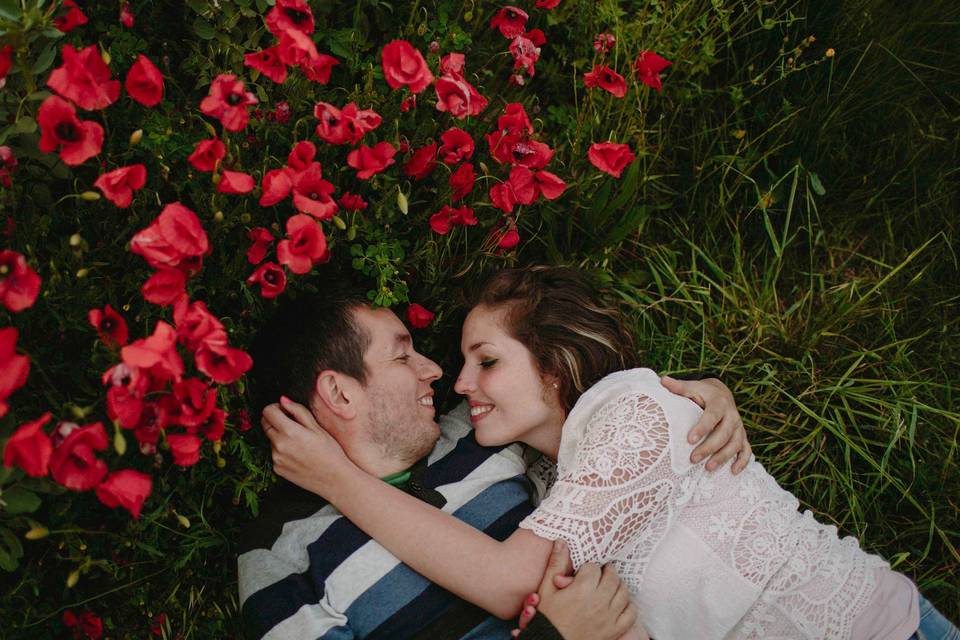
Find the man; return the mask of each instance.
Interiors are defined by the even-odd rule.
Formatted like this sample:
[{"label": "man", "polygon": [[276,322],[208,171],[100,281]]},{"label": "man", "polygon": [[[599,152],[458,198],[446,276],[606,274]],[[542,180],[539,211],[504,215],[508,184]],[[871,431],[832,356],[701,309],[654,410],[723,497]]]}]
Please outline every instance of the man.
[{"label": "man", "polygon": [[[255,363],[252,378],[260,408],[285,395],[307,407],[357,466],[448,512],[497,539],[506,539],[533,507],[520,445],[486,449],[475,442],[465,406],[435,422],[432,383],[443,374],[438,365],[414,350],[410,333],[391,310],[371,308],[361,293],[325,290],[323,297],[306,297],[285,303],[258,336],[252,348]],[[513,624],[488,615],[410,570],[322,499],[285,483],[264,499],[262,512],[241,537],[238,562],[241,609],[248,635],[254,638],[507,638]],[[728,391],[719,392],[709,382],[688,390],[704,394],[726,408],[720,440],[734,436],[734,453],[745,440]],[[703,443],[716,451],[717,441]]]}]

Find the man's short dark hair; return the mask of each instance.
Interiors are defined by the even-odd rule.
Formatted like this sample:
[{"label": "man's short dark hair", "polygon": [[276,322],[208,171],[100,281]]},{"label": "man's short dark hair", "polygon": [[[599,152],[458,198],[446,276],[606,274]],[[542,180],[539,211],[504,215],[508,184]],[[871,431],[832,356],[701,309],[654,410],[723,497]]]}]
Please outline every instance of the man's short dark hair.
[{"label": "man's short dark hair", "polygon": [[322,293],[305,295],[283,301],[273,315],[254,337],[250,350],[254,363],[249,379],[253,386],[254,409],[258,415],[266,405],[278,401],[282,394],[297,402],[309,407],[316,378],[321,371],[330,369],[354,378],[366,385],[366,372],[363,356],[371,341],[369,334],[356,322],[354,311],[369,304],[365,295],[358,290],[342,287],[324,289]]}]

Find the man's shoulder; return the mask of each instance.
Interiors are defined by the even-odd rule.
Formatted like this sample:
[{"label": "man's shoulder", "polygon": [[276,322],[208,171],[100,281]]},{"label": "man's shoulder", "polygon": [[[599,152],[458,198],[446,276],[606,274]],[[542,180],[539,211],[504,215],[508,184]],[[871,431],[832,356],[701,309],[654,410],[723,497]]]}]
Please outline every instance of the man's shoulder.
[{"label": "man's shoulder", "polygon": [[270,549],[281,534],[286,523],[309,518],[318,514],[325,509],[332,516],[338,514],[327,501],[319,496],[282,479],[260,499],[260,511],[256,516],[241,528],[237,548],[238,556],[256,548]]}]

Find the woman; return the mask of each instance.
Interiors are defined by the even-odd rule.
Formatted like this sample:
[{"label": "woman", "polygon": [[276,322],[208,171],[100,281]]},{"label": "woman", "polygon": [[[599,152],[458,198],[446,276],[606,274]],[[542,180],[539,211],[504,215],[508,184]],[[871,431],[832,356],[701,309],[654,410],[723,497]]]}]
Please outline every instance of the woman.
[{"label": "woman", "polygon": [[[275,405],[263,414],[277,428],[277,437],[292,439],[301,458],[326,461],[308,476],[291,471],[302,466],[274,457],[277,473],[326,498],[355,523],[422,575],[501,617],[515,615],[525,594],[536,589],[554,539],[564,539],[576,567],[586,562],[613,563],[630,592],[645,631],[657,638],[909,638],[933,628],[920,628],[920,607],[929,608],[909,579],[893,571],[882,559],[862,552],[853,538],[839,539],[835,528],[819,524],[753,460],[742,475],[706,472],[702,463],[692,464],[686,436],[700,414],[696,405],[665,390],[650,369],[633,369],[631,337],[615,309],[604,305],[575,269],[540,267],[499,272],[484,286],[464,325],[461,344],[465,363],[454,389],[468,397],[478,443],[492,446],[520,440],[557,462],[557,480],[544,490],[543,503],[502,543],[360,472],[299,406],[285,406],[307,429],[296,429]],[[957,632],[941,617],[931,615],[945,630],[925,637],[951,637]]]}]

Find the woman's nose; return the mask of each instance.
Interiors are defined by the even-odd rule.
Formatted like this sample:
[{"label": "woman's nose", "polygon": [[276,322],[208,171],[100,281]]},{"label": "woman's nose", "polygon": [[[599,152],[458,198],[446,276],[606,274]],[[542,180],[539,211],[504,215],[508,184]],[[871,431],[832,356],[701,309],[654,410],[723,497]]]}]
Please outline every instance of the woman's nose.
[{"label": "woman's nose", "polygon": [[467,372],[467,367],[465,364],[455,383],[454,390],[461,395],[467,395],[474,391],[475,391],[475,385],[473,381],[469,376]]}]

